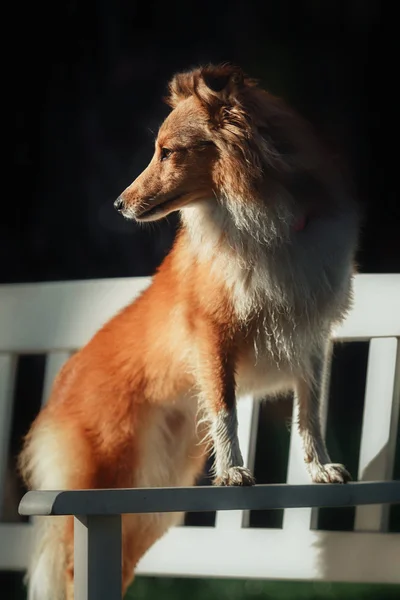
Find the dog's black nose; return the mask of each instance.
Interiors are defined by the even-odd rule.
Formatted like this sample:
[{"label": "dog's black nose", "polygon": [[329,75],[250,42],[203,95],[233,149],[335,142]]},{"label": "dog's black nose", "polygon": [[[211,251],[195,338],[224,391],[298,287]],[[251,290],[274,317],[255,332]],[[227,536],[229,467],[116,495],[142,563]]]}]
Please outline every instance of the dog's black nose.
[{"label": "dog's black nose", "polygon": [[123,208],[123,199],[120,195],[114,202],[114,208],[120,213]]}]

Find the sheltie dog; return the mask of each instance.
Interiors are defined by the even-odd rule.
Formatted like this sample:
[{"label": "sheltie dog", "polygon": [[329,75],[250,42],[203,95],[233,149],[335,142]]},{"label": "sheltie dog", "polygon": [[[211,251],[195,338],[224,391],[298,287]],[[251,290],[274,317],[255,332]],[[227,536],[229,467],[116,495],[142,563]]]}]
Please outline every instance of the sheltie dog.
[{"label": "sheltie dog", "polygon": [[[345,482],[350,477],[342,464],[332,464],[321,431],[319,407],[324,385],[324,368],[332,327],[342,321],[350,307],[358,226],[357,210],[342,177],[309,125],[278,99],[263,90],[236,66],[209,66],[173,76],[167,100],[172,110],[159,130],[151,163],[114,203],[117,210],[126,218],[141,222],[156,221],[177,210],[182,222],[172,249],[159,268],[148,290],[111,320],[63,367],[55,382],[51,397],[32,425],[20,457],[20,470],[29,489],[54,489],[192,486],[204,468],[209,439],[213,446],[215,485],[254,485],[252,473],[244,466],[237,434],[236,398],[246,393],[262,398],[293,390],[299,413],[298,425],[303,443],[304,458],[313,482]],[[31,600],[73,600],[73,527],[71,518],[44,518],[29,575]],[[177,514],[123,515],[123,590],[131,583],[136,564],[153,543],[177,522]]]}]

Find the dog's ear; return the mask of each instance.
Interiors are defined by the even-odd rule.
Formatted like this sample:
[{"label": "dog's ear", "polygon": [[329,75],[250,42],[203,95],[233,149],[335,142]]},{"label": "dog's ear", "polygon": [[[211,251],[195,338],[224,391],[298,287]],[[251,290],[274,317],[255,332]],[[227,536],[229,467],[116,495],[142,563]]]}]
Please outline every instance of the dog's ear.
[{"label": "dog's ear", "polygon": [[210,66],[202,68],[200,74],[200,82],[204,83],[203,93],[206,92],[210,93],[224,103],[235,97],[244,86],[245,77],[241,69],[231,65],[222,65],[220,66]]},{"label": "dog's ear", "polygon": [[164,99],[167,104],[173,108],[175,108],[179,102],[190,96],[194,93],[196,83],[195,82],[195,72],[193,71],[176,74],[169,83],[168,88],[169,95]]},{"label": "dog's ear", "polygon": [[165,100],[168,105],[174,108],[183,100],[193,95],[198,97],[202,102],[208,106],[215,105],[221,105],[233,103],[243,89],[249,85],[254,85],[255,82],[246,78],[241,69],[235,66],[224,64],[225,65],[215,66],[211,65],[190,71],[176,74],[170,82],[168,88],[169,93]]},{"label": "dog's ear", "polygon": [[227,123],[237,119],[237,107],[242,103],[246,88],[253,83],[246,78],[241,69],[235,66],[226,64],[218,66],[208,66],[200,69],[197,89],[196,92],[199,98],[208,111],[210,126],[214,129],[221,128]]}]

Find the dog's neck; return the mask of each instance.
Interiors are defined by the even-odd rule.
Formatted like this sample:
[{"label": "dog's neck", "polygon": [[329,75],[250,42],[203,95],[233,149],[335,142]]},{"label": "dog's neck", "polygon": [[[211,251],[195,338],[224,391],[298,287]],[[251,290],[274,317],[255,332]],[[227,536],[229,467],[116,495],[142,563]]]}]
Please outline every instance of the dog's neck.
[{"label": "dog's neck", "polygon": [[270,253],[275,253],[277,249],[288,241],[293,232],[303,230],[306,225],[306,216],[299,212],[295,214],[289,199],[281,198],[279,202],[268,205],[260,202],[232,199],[226,196],[219,199],[210,199],[188,206],[181,210],[181,216],[184,228],[188,231],[193,250],[200,259],[204,258],[209,259],[224,251],[233,252],[237,255],[247,254],[251,246],[257,245],[257,252]]},{"label": "dog's neck", "polygon": [[295,224],[299,222],[303,228],[299,215],[294,216],[286,202],[275,203],[279,210],[267,206],[263,207],[253,203],[222,201],[213,199],[187,207],[181,211],[183,226],[187,233],[193,254],[198,262],[207,262],[210,266],[211,275],[226,285],[232,294],[236,312],[240,318],[245,320],[255,311],[259,311],[267,299],[281,306],[291,306],[292,296],[286,285],[281,270],[287,254],[290,240],[295,233]]}]

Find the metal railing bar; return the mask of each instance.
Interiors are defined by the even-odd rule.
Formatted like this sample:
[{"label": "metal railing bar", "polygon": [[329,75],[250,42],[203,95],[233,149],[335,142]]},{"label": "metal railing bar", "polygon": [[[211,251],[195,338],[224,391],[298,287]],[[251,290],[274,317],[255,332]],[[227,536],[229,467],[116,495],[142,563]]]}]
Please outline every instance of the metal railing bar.
[{"label": "metal railing bar", "polygon": [[360,482],[344,484],[321,484],[301,485],[275,484],[259,485],[252,487],[213,487],[110,489],[94,490],[44,491],[29,491],[22,499],[19,506],[19,514],[24,515],[115,515],[131,513],[176,512],[226,510],[255,510],[308,507],[327,507],[350,506],[370,504],[400,504],[400,480],[390,482]]}]

